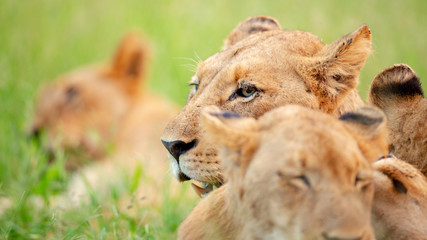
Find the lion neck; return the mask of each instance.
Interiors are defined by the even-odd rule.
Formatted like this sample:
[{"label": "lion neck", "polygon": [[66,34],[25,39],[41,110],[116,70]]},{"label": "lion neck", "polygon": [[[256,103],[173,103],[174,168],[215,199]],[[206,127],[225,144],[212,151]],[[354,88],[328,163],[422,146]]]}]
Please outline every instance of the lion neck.
[{"label": "lion neck", "polygon": [[238,233],[241,228],[239,224],[234,218],[235,207],[234,207],[229,199],[231,195],[228,185],[226,184],[210,193],[206,198],[202,199],[196,207],[180,226],[178,232],[178,239],[182,240],[185,239],[236,239]]}]

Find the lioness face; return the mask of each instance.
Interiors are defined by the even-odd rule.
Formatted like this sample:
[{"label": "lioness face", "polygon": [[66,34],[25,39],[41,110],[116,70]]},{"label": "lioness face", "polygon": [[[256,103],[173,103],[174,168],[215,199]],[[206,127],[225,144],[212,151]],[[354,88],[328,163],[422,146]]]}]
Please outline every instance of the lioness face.
[{"label": "lioness face", "polygon": [[[386,127],[381,112],[367,108],[353,114],[346,115],[339,121],[328,115],[295,105],[288,106],[275,109],[256,120],[216,110],[207,110],[203,115],[203,123],[207,130],[207,136],[218,142],[222,150],[220,154],[231,197],[229,208],[233,216],[241,220],[246,239],[373,239],[370,216],[373,193],[373,172],[371,164],[377,157],[387,152],[386,133],[377,129]],[[368,143],[375,153],[364,148],[362,142]]]},{"label": "lioness face", "polygon": [[[241,181],[243,185],[240,189],[245,206],[252,206],[249,217],[256,219],[261,215],[271,215],[271,239],[286,237],[285,239],[297,239],[299,235],[304,239],[325,239],[323,237],[345,239],[358,239],[363,236],[371,233],[370,218],[370,212],[373,194],[372,173],[371,167],[359,150],[356,141],[339,129],[334,129],[330,124],[301,121],[300,126],[290,125],[286,121],[280,124],[269,125],[260,127],[269,130],[261,131],[258,149],[255,153],[245,175]],[[261,229],[258,222],[251,226],[245,226],[249,229]],[[267,230],[253,233],[258,236],[269,234]],[[312,124],[316,129],[309,127],[306,132],[300,130]],[[268,195],[269,201],[262,200]],[[325,146],[318,145],[325,142]],[[297,127],[299,131],[292,129]]]},{"label": "lioness face", "polygon": [[[113,141],[115,133],[126,113],[137,96],[144,73],[145,55],[144,49],[139,37],[130,34],[121,43],[111,64],[100,66],[95,66],[79,69],[60,77],[54,82],[41,89],[35,108],[34,118],[30,126],[32,135],[36,136],[42,133],[46,136],[45,147],[48,151],[64,150],[71,154],[83,154],[96,159],[104,155],[109,142]],[[73,163],[67,162],[71,168]]]},{"label": "lioness face", "polygon": [[366,26],[328,45],[324,45],[319,39],[310,33],[299,31],[288,31],[280,30],[280,25],[273,19],[266,17],[255,17],[247,20],[240,24],[229,36],[224,50],[212,56],[200,64],[190,83],[193,87],[189,95],[187,104],[175,119],[171,121],[165,129],[162,141],[169,152],[169,158],[174,175],[181,181],[192,179],[212,184],[218,184],[224,181],[218,157],[216,144],[208,140],[199,125],[199,119],[200,111],[203,106],[212,105],[218,106],[222,110],[229,110],[244,116],[257,118],[266,112],[276,107],[291,103],[302,105],[314,109],[318,109],[331,114],[339,114],[339,108],[344,104],[351,105],[350,109],[355,107],[360,99],[357,94],[349,94],[356,86],[360,69],[363,65],[369,53],[370,45],[370,31]]}]

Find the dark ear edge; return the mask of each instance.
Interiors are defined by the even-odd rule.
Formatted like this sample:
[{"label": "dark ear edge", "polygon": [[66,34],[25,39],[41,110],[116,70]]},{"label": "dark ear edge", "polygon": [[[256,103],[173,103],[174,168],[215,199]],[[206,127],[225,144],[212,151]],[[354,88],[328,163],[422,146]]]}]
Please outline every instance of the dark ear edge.
[{"label": "dark ear edge", "polygon": [[382,156],[388,153],[387,133],[386,122],[386,118],[383,112],[377,108],[369,107],[362,107],[353,112],[346,113],[338,119],[343,122],[345,126],[353,136],[357,142],[361,151],[369,162],[373,162],[378,159],[378,157]]},{"label": "dark ear edge", "polygon": [[339,120],[352,123],[359,124],[365,127],[373,128],[377,128],[383,121],[384,123],[384,117],[379,110],[372,108],[366,107],[362,107],[354,112],[350,112],[346,113],[339,117]]},{"label": "dark ear edge", "polygon": [[407,97],[424,96],[424,94],[421,86],[421,82],[419,78],[416,74],[408,65],[404,64],[397,64],[392,66],[385,69],[376,76],[372,82],[370,87],[369,94],[369,101],[374,104],[378,106],[383,105],[385,101],[393,99],[398,99]]},{"label": "dark ear edge", "polygon": [[238,149],[251,139],[254,133],[258,131],[258,126],[256,120],[252,118],[245,118],[234,112],[228,111],[221,111],[218,107],[214,106],[206,106],[202,111],[201,115],[201,119],[202,127],[207,131],[206,134],[217,142],[222,144],[230,148],[236,148]]},{"label": "dark ear edge", "polygon": [[271,17],[265,16],[257,16],[248,18],[240,23],[227,37],[224,43],[223,50],[233,45],[239,41],[251,35],[256,33],[274,30],[280,30],[281,27],[278,21]]}]

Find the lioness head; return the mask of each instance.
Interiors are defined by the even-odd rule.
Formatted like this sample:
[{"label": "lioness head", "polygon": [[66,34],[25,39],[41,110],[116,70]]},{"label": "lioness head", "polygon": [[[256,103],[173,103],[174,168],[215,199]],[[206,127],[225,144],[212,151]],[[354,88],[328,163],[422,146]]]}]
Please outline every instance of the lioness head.
[{"label": "lioness head", "polygon": [[412,164],[427,176],[427,100],[424,96],[420,80],[414,71],[408,65],[402,64],[397,64],[385,69],[377,75],[371,84],[369,96],[369,102],[382,109],[388,118],[389,138],[390,149],[395,156]]},{"label": "lioness head", "polygon": [[419,171],[411,165],[393,156],[389,156],[380,160],[373,164],[375,170],[374,175],[374,181],[375,191],[372,212],[376,238],[379,240],[386,239],[400,240],[409,239],[425,239],[427,235],[427,178]]},{"label": "lioness head", "polygon": [[175,176],[181,181],[192,179],[213,184],[224,182],[215,144],[205,138],[199,124],[199,115],[203,106],[216,105],[221,109],[235,112],[243,116],[257,118],[271,109],[290,103],[302,105],[314,109],[319,109],[327,113],[337,116],[346,111],[352,110],[363,104],[355,89],[361,69],[370,52],[371,40],[370,29],[366,26],[362,26],[354,32],[342,37],[330,44],[325,45],[315,36],[307,32],[300,31],[282,30],[278,22],[271,17],[252,17],[239,24],[228,36],[223,50],[200,63],[190,83],[194,87],[189,94],[187,104],[165,129],[162,141],[168,151],[172,169]]},{"label": "lioness head", "polygon": [[31,134],[36,136],[43,132],[47,139],[45,147],[49,150],[63,149],[71,153],[78,151],[89,153],[90,157],[98,158],[105,154],[107,143],[112,140],[118,126],[135,99],[140,93],[145,73],[147,50],[139,37],[133,34],[125,37],[119,46],[113,59],[110,64],[79,69],[59,77],[56,81],[42,88],[35,108],[34,118],[31,124]]},{"label": "lioness head", "polygon": [[[380,156],[387,153],[385,125],[382,113],[372,108],[365,108],[343,115],[340,121],[324,113],[295,105],[290,105],[272,110],[257,120],[243,117],[227,112],[209,109],[203,115],[202,122],[207,131],[207,137],[212,137],[221,149],[220,156],[227,182],[224,186],[212,192],[196,206],[197,215],[192,214],[185,221],[180,229],[180,236],[185,236],[203,229],[199,235],[209,239],[205,233],[210,233],[209,229],[188,225],[211,215],[204,224],[209,227],[218,227],[220,236],[231,239],[374,239],[370,223],[371,204],[374,190],[372,180],[373,171],[370,164]],[[224,205],[214,204],[210,206],[205,202],[219,202],[214,198],[225,198]],[[212,217],[211,209],[218,211],[218,216]],[[225,214],[217,209],[226,208]],[[200,211],[199,204],[206,212]],[[229,236],[236,233],[238,237]]]}]

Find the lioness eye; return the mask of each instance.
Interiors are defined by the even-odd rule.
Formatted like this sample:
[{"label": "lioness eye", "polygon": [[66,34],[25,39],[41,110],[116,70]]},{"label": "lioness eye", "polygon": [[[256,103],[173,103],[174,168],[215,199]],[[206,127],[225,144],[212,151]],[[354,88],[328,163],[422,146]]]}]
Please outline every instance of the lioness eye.
[{"label": "lioness eye", "polygon": [[237,93],[241,96],[247,98],[251,97],[256,91],[256,88],[252,86],[243,86],[243,87],[239,89]]},{"label": "lioness eye", "polygon": [[191,79],[191,81],[187,84],[190,86],[195,86],[193,87],[194,91],[197,91],[199,83],[199,80],[197,76],[193,76]]},{"label": "lioness eye", "polygon": [[197,91],[198,87],[198,84],[193,83],[188,85],[193,86],[194,91]]},{"label": "lioness eye", "polygon": [[259,89],[252,84],[245,81],[242,81],[238,83],[238,88],[232,93],[228,99],[228,101],[231,101],[237,98],[238,98],[243,102],[248,102],[252,100],[256,97],[260,95],[259,93],[262,93],[263,91]]},{"label": "lioness eye", "polygon": [[194,76],[193,76],[191,80],[188,84],[189,86],[193,86],[193,87],[190,92],[187,98],[187,104],[189,101],[195,94],[198,89],[199,84],[199,80],[198,77]]}]

